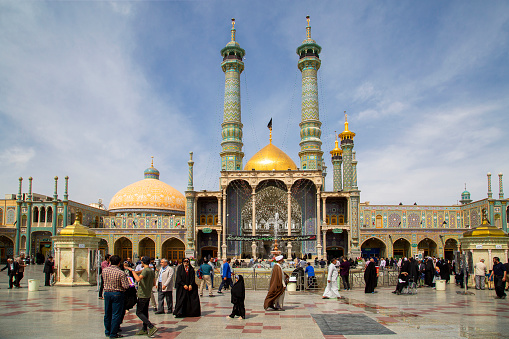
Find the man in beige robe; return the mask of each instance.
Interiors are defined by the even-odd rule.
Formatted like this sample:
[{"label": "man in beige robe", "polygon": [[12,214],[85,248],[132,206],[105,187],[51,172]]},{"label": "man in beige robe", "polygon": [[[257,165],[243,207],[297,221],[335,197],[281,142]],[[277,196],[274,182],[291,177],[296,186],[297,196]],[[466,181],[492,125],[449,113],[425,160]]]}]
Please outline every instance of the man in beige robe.
[{"label": "man in beige robe", "polygon": [[282,270],[283,257],[284,256],[280,255],[275,258],[276,262],[274,266],[272,271],[268,294],[265,299],[264,306],[265,310],[270,309],[284,311],[284,300],[286,285],[286,279],[287,275]]}]

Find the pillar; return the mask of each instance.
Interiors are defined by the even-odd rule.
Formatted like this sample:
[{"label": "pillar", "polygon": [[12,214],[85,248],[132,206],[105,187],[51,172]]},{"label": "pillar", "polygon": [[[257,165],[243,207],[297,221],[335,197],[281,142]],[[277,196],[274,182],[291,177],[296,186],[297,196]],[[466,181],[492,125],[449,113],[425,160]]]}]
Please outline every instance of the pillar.
[{"label": "pillar", "polygon": [[65,228],[67,226],[68,222],[68,181],[69,177],[67,176],[66,175],[65,180],[64,198],[63,201],[64,209],[63,224],[63,228]]},{"label": "pillar", "polygon": [[218,243],[217,247],[218,251],[217,253],[217,257],[219,257],[221,240],[221,234],[222,234],[221,230],[217,230],[218,237],[217,238],[217,245]]},{"label": "pillar", "polygon": [[226,188],[224,188],[222,197],[223,201],[223,218],[224,218],[222,227],[223,231],[223,235],[222,254],[222,259],[226,259],[226,252],[227,248],[226,241],[227,223],[226,204],[226,198],[227,200],[226,192]]},{"label": "pillar", "polygon": [[[323,197],[322,200],[322,221],[321,219],[322,225],[326,225],[326,197]],[[323,244],[323,249],[322,247],[323,253],[322,257],[326,258],[326,237],[324,236],[322,244]],[[326,228],[325,233],[327,230]]]},{"label": "pillar", "polygon": [[22,219],[21,215],[22,193],[22,182],[23,178],[21,176],[19,179],[19,185],[17,198],[16,205],[16,229],[15,248],[14,255],[19,255],[20,246],[21,234],[21,229]]},{"label": "pillar", "polygon": [[[287,225],[288,223],[287,230],[287,235],[291,237],[291,228],[292,224],[291,213],[292,212],[291,205],[291,186],[287,186]],[[287,246],[287,258],[290,259],[292,258],[292,246],[293,248],[291,241],[288,241]]]},{"label": "pillar", "polygon": [[[218,226],[220,226],[222,230],[222,227],[223,222],[222,219],[222,197],[220,196],[217,197],[218,203]],[[219,258],[221,254],[221,239],[222,239],[219,235],[218,237],[218,253],[217,257]],[[220,231],[217,233],[221,234],[222,232]]]},{"label": "pillar", "polygon": [[316,211],[317,209],[316,224],[316,228],[317,244],[316,249],[317,247],[317,254],[319,258],[322,252],[322,247],[320,234],[321,232],[321,226],[320,209],[320,205],[321,189],[320,185],[317,185],[317,204]]},{"label": "pillar", "polygon": [[487,173],[488,185],[488,198],[491,199],[492,197],[492,192],[491,177],[491,173],[489,172]]},{"label": "pillar", "polygon": [[503,174],[501,173],[498,174],[499,178],[499,199],[504,199],[503,186],[503,179],[502,181]]},{"label": "pillar", "polygon": [[[256,236],[256,189],[254,186],[252,189],[252,236]],[[252,249],[252,258],[256,258],[256,254],[257,248],[256,241],[253,240],[251,245]]]},{"label": "pillar", "polygon": [[[322,231],[323,235],[322,233],[323,239],[323,254],[322,259],[323,257],[326,261],[327,259],[326,242],[326,236],[327,230],[324,230]],[[319,259],[321,259],[320,256]]]},{"label": "pillar", "polygon": [[357,181],[357,168],[356,153],[354,150],[352,153],[352,163],[351,161],[352,167],[352,189],[356,190],[357,188],[358,190]]},{"label": "pillar", "polygon": [[26,239],[26,248],[25,250],[28,257],[30,256],[31,248],[31,234],[32,212],[32,182],[33,178],[29,176],[29,189],[27,203],[27,218]]}]

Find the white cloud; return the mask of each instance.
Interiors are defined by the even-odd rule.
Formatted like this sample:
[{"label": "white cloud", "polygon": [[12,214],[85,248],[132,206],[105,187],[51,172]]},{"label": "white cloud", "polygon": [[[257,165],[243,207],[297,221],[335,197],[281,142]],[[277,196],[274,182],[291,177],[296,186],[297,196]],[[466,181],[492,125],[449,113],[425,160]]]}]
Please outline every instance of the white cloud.
[{"label": "white cloud", "polygon": [[27,148],[19,147],[12,147],[2,151],[0,154],[0,162],[4,164],[8,164],[12,166],[17,169],[21,169],[25,168],[28,163],[34,158],[35,154],[35,150],[31,147]]}]

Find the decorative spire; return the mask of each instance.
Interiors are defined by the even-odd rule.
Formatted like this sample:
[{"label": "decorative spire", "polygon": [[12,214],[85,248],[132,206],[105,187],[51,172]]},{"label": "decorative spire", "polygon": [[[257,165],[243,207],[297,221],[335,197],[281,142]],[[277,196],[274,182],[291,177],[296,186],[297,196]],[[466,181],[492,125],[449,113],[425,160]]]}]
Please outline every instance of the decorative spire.
[{"label": "decorative spire", "polygon": [[154,156],[151,156],[151,166],[144,171],[144,178],[147,179],[159,179],[160,172],[155,168],[154,167],[153,160]]},{"label": "decorative spire", "polygon": [[352,141],[354,136],[355,138],[355,133],[349,130],[349,128],[346,111],[344,111],[345,119],[344,127],[345,125],[344,131],[338,136],[340,137],[342,141],[346,139],[351,139]]},{"label": "decorative spire", "polygon": [[58,176],[55,176],[54,178],[55,182],[54,187],[54,200],[58,199],[57,198],[57,188]]},{"label": "decorative spire", "polygon": [[235,33],[236,33],[235,26],[235,19],[233,18],[231,19],[232,23],[231,36],[231,41],[234,42],[236,38]]},{"label": "decorative spire", "polygon": [[341,156],[343,152],[339,147],[338,142],[338,138],[337,131],[334,132],[335,136],[335,148],[329,153],[333,156],[331,157],[340,156]]},{"label": "decorative spire", "polygon": [[154,156],[151,156],[151,167],[153,168],[154,167],[153,162],[153,160]]},{"label": "decorative spire", "polygon": [[306,37],[307,39],[311,39],[311,31],[310,20],[310,16],[308,16],[310,15],[306,16],[307,23],[306,32]]}]

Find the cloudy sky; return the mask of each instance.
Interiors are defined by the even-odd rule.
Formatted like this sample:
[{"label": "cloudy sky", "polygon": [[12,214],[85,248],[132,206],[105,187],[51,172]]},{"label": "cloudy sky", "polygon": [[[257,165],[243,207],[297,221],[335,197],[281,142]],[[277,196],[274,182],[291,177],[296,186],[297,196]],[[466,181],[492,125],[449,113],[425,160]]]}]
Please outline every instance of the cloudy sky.
[{"label": "cloudy sky", "polygon": [[[163,180],[183,192],[187,184],[187,163],[190,150],[195,153],[195,189],[218,189],[224,82],[220,51],[230,39],[231,17],[236,18],[237,40],[246,51],[245,68],[241,81],[245,162],[268,142],[267,121],[274,118],[274,144],[286,152],[298,165],[301,80],[295,50],[305,37],[306,15],[311,15],[312,37],[322,46],[319,93],[323,148],[328,169],[327,187],[333,187],[329,152],[334,146],[334,131],[343,131],[343,110],[349,114],[350,129],[356,132],[355,144],[361,200],[377,204],[455,204],[466,182],[474,200],[487,197],[486,172],[509,174],[509,3],[505,1],[306,1],[151,1],[147,2],[65,1],[0,1],[0,194],[17,193],[17,177],[34,177],[34,192],[53,195],[53,176],[69,176],[70,199],[89,204],[101,197],[107,205],[116,191],[142,178],[152,155]],[[63,179],[58,192],[63,195]]]}]

